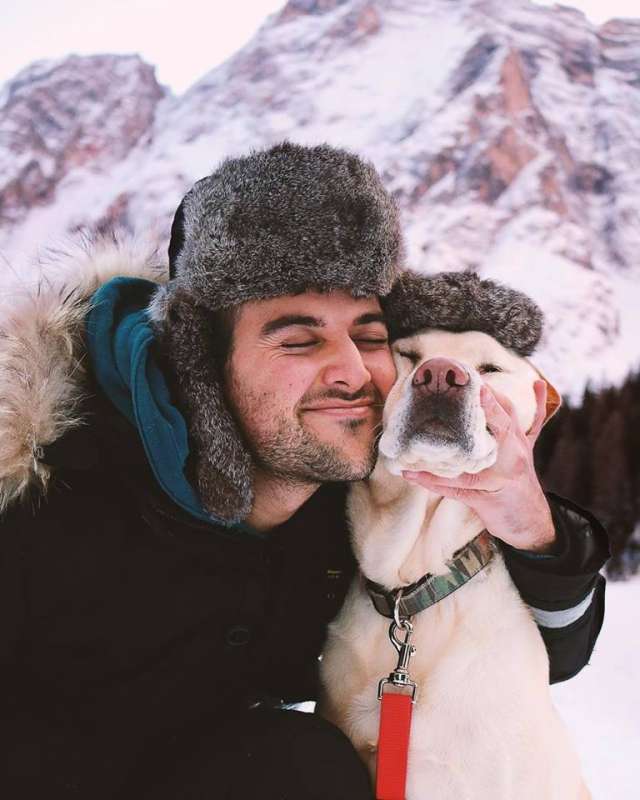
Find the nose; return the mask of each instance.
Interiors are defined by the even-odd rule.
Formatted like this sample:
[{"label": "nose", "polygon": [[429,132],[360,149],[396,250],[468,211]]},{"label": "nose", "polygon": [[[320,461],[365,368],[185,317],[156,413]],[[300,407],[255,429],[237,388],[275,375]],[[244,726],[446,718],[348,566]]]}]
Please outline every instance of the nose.
[{"label": "nose", "polygon": [[335,347],[329,362],[325,367],[323,376],[325,384],[332,385],[339,384],[353,391],[357,391],[371,381],[372,377],[363,360],[361,352],[352,340],[348,340],[340,346]]},{"label": "nose", "polygon": [[439,357],[429,359],[422,364],[415,373],[412,380],[412,385],[416,390],[430,394],[457,394],[469,383],[470,375],[462,364],[451,359]]}]

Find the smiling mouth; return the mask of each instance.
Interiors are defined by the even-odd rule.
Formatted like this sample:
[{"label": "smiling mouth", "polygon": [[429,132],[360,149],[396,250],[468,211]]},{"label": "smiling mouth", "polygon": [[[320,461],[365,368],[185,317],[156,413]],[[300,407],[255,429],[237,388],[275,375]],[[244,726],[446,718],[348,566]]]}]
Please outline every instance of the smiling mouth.
[{"label": "smiling mouth", "polygon": [[329,416],[341,418],[348,417],[363,417],[369,414],[373,408],[373,403],[346,406],[333,406],[310,408],[302,409],[303,413],[312,413],[321,414]]}]

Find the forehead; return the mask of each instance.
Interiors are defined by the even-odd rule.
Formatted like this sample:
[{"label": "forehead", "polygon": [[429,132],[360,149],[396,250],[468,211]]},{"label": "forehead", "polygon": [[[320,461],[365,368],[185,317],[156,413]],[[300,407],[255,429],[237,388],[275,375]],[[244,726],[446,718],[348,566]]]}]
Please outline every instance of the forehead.
[{"label": "forehead", "polygon": [[409,349],[414,350],[423,358],[445,355],[463,360],[498,360],[506,364],[514,364],[524,361],[520,357],[500,344],[496,339],[487,334],[476,331],[469,331],[458,333],[436,329],[432,329],[396,341],[393,346],[394,350],[402,350]]},{"label": "forehead", "polygon": [[326,325],[351,325],[365,314],[381,314],[381,307],[377,297],[354,298],[348,291],[339,290],[325,293],[315,292],[307,292],[296,295],[289,295],[263,300],[249,301],[240,306],[237,322],[246,328],[260,328],[267,322],[283,317],[312,317]]}]

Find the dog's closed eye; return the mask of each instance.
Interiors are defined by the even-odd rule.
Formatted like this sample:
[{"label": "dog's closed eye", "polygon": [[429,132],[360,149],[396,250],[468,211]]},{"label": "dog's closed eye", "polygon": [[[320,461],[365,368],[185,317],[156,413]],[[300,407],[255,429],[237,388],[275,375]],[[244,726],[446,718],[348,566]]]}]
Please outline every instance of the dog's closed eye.
[{"label": "dog's closed eye", "polygon": [[503,371],[501,368],[491,363],[483,363],[478,368],[478,372],[481,374],[501,372]]},{"label": "dog's closed eye", "polygon": [[414,366],[420,359],[420,354],[416,351],[403,351],[397,350],[399,356],[409,360]]}]

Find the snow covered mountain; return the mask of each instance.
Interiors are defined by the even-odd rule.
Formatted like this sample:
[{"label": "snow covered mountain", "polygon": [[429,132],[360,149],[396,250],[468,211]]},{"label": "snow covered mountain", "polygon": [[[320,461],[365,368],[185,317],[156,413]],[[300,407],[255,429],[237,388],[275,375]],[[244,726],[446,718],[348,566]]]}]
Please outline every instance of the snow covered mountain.
[{"label": "snow covered mountain", "polygon": [[525,290],[539,301],[549,317],[540,364],[561,391],[577,399],[586,382],[620,382],[640,361],[640,72],[640,20],[613,20],[597,29],[579,12],[565,7],[545,8],[521,0],[291,0],[240,51],[177,99],[156,83],[152,69],[135,57],[98,56],[35,64],[4,86],[0,98],[0,250],[7,261],[0,273],[23,274],[39,249],[83,227],[102,230],[117,226],[166,240],[172,213],[184,191],[225,157],[288,138],[305,144],[326,141],[356,150],[373,161],[402,209],[411,266],[428,272],[472,269]]}]

